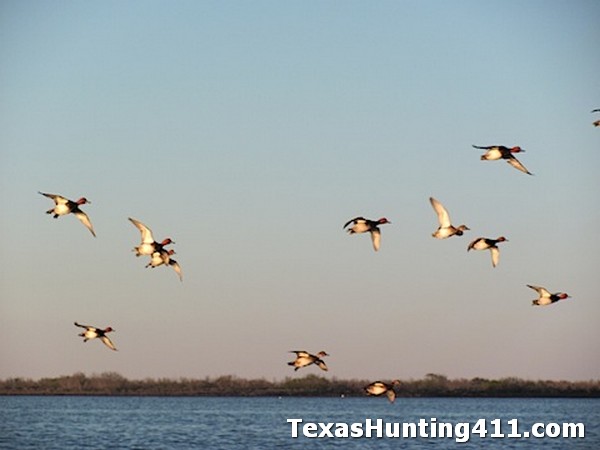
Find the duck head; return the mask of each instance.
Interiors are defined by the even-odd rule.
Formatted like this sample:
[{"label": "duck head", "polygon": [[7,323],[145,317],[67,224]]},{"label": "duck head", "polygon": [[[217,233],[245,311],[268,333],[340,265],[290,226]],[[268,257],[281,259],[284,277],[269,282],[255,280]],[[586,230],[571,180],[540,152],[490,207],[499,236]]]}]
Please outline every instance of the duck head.
[{"label": "duck head", "polygon": [[456,234],[460,236],[462,235],[464,231],[471,230],[467,226],[463,224],[458,227],[457,226],[457,230]]}]

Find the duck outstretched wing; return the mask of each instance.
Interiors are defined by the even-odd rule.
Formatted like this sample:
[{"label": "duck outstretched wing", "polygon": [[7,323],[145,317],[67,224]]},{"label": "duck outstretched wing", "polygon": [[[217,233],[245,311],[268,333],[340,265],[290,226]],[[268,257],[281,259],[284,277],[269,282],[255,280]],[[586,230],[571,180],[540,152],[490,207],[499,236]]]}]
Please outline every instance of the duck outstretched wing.
[{"label": "duck outstretched wing", "polygon": [[512,156],[506,160],[508,164],[520,171],[529,175],[533,175],[532,173],[528,171],[525,167],[516,157]]},{"label": "duck outstretched wing", "polygon": [[95,230],[94,232],[93,226],[87,214],[80,210],[74,213],[74,214],[85,227],[91,232],[94,237],[96,237]]},{"label": "duck outstretched wing", "polygon": [[140,231],[143,245],[144,244],[151,244],[155,241],[154,240],[151,229],[146,226],[141,222],[137,220],[132,218],[128,218],[128,220],[132,222],[136,228]]},{"label": "duck outstretched wing", "polygon": [[430,202],[432,206],[438,217],[438,221],[441,227],[446,228],[451,226],[450,218],[448,213],[444,206],[439,201],[432,197],[429,198]]},{"label": "duck outstretched wing", "polygon": [[362,223],[366,222],[367,219],[363,218],[365,217],[358,216],[360,217],[356,217],[348,221],[344,224],[343,228],[345,228],[349,225],[353,223],[358,223],[362,222]]},{"label": "duck outstretched wing", "polygon": [[99,338],[101,339],[101,341],[109,348],[112,350],[117,351],[117,349],[111,340],[107,336],[103,336]]}]

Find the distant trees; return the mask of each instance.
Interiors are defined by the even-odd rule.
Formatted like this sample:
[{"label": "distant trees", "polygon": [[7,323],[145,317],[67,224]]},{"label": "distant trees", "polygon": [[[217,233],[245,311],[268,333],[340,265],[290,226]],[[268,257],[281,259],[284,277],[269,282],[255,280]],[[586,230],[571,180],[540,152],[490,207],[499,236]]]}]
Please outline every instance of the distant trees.
[{"label": "distant trees", "polygon": [[[364,396],[363,387],[374,380],[342,380],[335,378],[327,378],[312,374],[299,378],[287,377],[280,381],[270,381],[263,379],[245,379],[230,375],[213,378],[194,379],[182,378],[177,380],[164,378],[156,379],[130,380],[115,372],[109,372],[88,376],[80,372],[71,375],[35,380],[20,378],[12,378],[0,381],[0,395],[96,395],[159,396],[344,396]],[[464,379],[449,379],[444,375],[429,373],[423,379],[403,381],[396,390],[399,397],[600,397],[600,380],[574,382],[543,380],[526,380],[512,377],[495,380],[482,378]]]}]

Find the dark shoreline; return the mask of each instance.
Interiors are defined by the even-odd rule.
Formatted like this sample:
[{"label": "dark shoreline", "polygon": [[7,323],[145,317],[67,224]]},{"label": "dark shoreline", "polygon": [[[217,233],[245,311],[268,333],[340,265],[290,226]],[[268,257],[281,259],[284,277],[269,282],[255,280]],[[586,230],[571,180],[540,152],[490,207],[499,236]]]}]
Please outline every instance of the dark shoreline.
[{"label": "dark shoreline", "polygon": [[[343,380],[335,378],[330,379],[312,374],[299,378],[286,378],[280,381],[269,381],[265,379],[247,379],[231,376],[197,379],[186,378],[130,380],[114,372],[88,376],[82,373],[65,376],[35,380],[20,378],[0,379],[0,395],[85,396],[109,396],[216,397],[364,397],[363,387],[374,380]],[[397,397],[436,397],[542,398],[600,398],[600,380],[578,381],[528,380],[511,377],[499,379],[449,379],[443,375],[429,374],[421,379],[400,380],[401,384],[396,389]]]}]

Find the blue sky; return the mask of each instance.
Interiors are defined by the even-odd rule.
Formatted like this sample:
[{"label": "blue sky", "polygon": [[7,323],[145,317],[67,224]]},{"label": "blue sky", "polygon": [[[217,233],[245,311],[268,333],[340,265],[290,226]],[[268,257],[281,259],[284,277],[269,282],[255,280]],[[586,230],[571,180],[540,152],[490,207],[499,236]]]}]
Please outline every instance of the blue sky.
[{"label": "blue sky", "polygon": [[[201,377],[227,374],[278,379],[291,374],[289,350],[327,351],[330,378],[418,378],[432,371],[454,377],[506,377],[584,380],[598,378],[600,338],[597,263],[600,212],[597,201],[600,133],[591,110],[600,107],[599,3],[594,1],[198,2],[76,2],[6,1],[0,8],[0,177],[4,257],[0,261],[0,379],[114,371],[129,377]],[[135,217],[152,228],[157,238],[172,237],[185,282],[165,268],[149,269],[130,252],[140,235],[126,218]],[[52,218],[43,213],[52,206],[37,190],[92,200],[85,208],[99,236],[95,240],[74,217]],[[341,225],[354,216],[387,217],[393,224],[383,226],[381,252],[374,253],[367,235],[347,236]],[[501,161],[481,161],[474,145],[519,145],[527,150],[518,158],[535,176],[527,176]],[[467,223],[472,232],[440,242],[430,236],[437,226],[428,196],[442,200],[456,224]],[[110,352],[98,342],[81,343],[72,321],[116,328],[112,337],[120,352]],[[488,252],[465,252],[472,238],[506,236],[498,268],[492,269]],[[535,294],[526,283],[568,292],[574,298],[546,308],[530,307]]]}]

